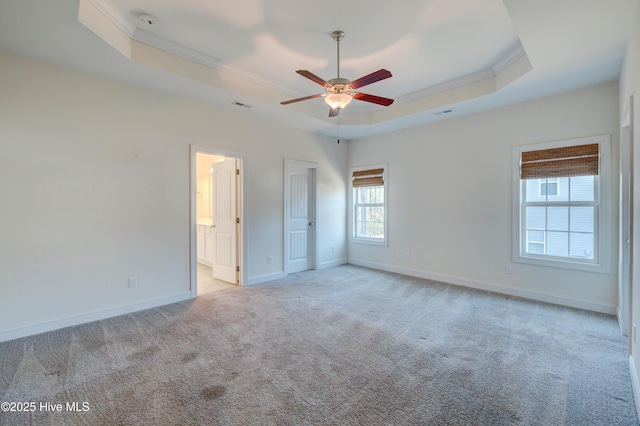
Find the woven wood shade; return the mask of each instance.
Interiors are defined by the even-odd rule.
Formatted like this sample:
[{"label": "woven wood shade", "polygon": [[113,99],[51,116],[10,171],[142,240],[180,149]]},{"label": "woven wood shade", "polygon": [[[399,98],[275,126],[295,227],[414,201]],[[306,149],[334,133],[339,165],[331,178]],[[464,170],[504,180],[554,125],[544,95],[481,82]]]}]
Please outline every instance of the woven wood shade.
[{"label": "woven wood shade", "polygon": [[375,169],[356,171],[353,172],[353,187],[361,187],[380,186],[384,185],[383,174],[385,169],[379,168]]},{"label": "woven wood shade", "polygon": [[590,144],[585,145],[573,146],[526,152],[521,152],[521,179],[534,179],[565,177],[599,175],[599,144]]}]

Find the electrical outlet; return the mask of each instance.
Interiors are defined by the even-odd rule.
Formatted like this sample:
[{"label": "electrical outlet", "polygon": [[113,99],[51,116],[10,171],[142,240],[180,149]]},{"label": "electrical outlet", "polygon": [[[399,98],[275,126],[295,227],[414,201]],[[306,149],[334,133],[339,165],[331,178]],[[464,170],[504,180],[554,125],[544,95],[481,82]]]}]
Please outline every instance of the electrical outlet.
[{"label": "electrical outlet", "polygon": [[404,259],[408,259],[407,260],[411,258],[411,254],[410,251],[405,251],[404,254]]},{"label": "electrical outlet", "polygon": [[513,270],[511,265],[506,265],[505,270],[505,274],[510,274],[508,275],[512,274]]},{"label": "electrical outlet", "polygon": [[331,253],[335,253],[335,246],[331,246]]},{"label": "electrical outlet", "polygon": [[272,264],[273,258],[272,256],[268,256],[267,258],[267,262],[268,264]]},{"label": "electrical outlet", "polygon": [[136,288],[138,284],[137,279],[137,277],[133,276],[135,277],[129,277],[128,282],[129,289],[130,288]]},{"label": "electrical outlet", "polygon": [[396,255],[396,250],[394,249],[393,248],[390,252],[390,257],[395,257]]}]

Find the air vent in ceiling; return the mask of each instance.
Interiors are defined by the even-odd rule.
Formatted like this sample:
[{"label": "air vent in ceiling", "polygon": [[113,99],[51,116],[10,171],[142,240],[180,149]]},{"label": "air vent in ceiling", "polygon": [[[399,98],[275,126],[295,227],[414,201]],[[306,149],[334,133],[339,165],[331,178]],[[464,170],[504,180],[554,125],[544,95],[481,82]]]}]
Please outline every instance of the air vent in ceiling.
[{"label": "air vent in ceiling", "polygon": [[435,116],[443,115],[445,114],[449,114],[455,111],[452,109],[446,109],[434,113]]},{"label": "air vent in ceiling", "polygon": [[233,101],[232,104],[238,106],[246,108],[252,108],[252,106],[238,101]]}]

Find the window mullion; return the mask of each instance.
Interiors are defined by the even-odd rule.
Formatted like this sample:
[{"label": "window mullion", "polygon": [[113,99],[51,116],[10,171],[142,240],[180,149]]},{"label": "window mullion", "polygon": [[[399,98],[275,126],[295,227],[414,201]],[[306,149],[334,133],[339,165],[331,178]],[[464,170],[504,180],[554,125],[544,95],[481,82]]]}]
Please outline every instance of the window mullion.
[{"label": "window mullion", "polygon": [[568,178],[568,199],[569,203],[568,212],[567,225],[567,236],[568,240],[567,242],[568,250],[567,255],[568,253],[568,257],[571,257],[571,239],[572,241],[571,234],[571,213],[572,205],[571,207],[572,197],[572,193],[571,188],[572,178]]}]

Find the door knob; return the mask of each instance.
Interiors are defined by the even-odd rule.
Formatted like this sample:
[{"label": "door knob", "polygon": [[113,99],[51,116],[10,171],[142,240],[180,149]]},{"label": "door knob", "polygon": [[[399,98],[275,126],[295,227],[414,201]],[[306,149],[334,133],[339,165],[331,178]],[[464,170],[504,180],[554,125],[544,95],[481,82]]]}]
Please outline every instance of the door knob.
[{"label": "door knob", "polygon": [[315,226],[315,222],[309,222],[309,224],[307,225],[311,226]]}]

